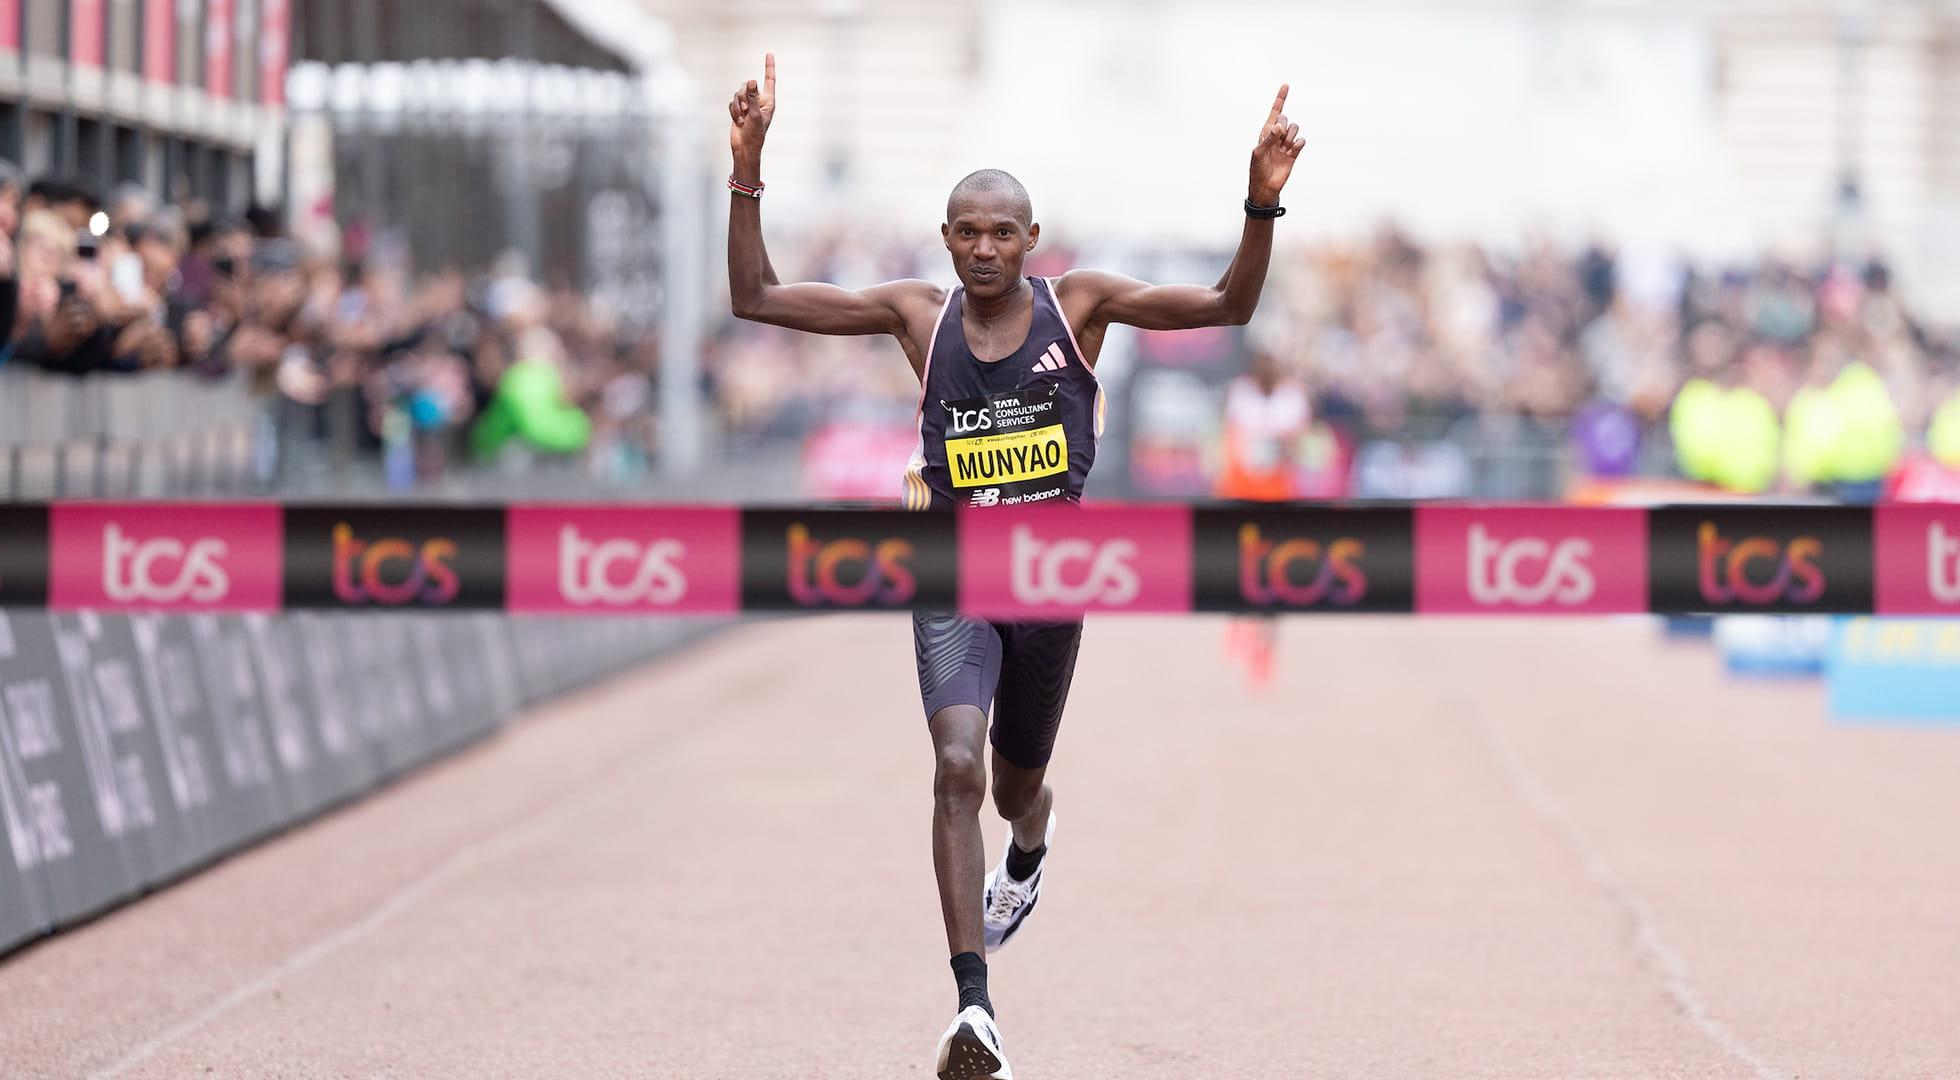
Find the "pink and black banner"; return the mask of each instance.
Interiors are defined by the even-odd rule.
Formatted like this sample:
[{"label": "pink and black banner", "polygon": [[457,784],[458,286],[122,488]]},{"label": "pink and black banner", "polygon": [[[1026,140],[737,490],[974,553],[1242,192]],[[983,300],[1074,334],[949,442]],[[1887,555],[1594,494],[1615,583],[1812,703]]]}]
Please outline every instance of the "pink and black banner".
[{"label": "pink and black banner", "polygon": [[1960,616],[1960,503],[1884,506],[1725,504],[1612,509],[1551,505],[1103,505],[922,513],[883,509],[541,504],[433,507],[84,502],[0,507],[0,606],[98,611],[465,610],[598,615],[727,614],[745,611],[948,610],[999,620],[1067,619],[1089,613],[1250,612],[1585,616],[1620,613],[1853,613]]}]

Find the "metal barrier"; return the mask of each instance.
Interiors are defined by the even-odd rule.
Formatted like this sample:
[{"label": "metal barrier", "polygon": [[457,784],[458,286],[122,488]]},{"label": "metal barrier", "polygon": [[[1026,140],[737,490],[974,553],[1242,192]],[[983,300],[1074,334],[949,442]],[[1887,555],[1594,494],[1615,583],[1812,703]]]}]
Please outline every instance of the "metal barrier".
[{"label": "metal barrier", "polygon": [[265,432],[265,414],[240,375],[214,380],[167,372],[69,377],[10,367],[0,369],[0,502],[49,498],[182,497],[264,490],[253,449]]}]

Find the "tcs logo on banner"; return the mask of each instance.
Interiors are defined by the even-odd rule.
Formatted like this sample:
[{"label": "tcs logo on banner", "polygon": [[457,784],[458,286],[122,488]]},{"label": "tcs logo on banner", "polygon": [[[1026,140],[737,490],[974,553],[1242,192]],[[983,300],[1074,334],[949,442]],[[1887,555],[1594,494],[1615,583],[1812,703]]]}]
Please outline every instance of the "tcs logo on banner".
[{"label": "tcs logo on banner", "polygon": [[282,562],[280,510],[268,505],[204,504],[191,511],[175,507],[89,503],[54,507],[49,520],[52,557],[49,603],[60,608],[94,608],[221,610],[278,608]]},{"label": "tcs logo on banner", "polygon": [[1554,543],[1534,536],[1504,541],[1478,522],[1468,531],[1467,584],[1471,596],[1478,604],[1491,605],[1511,604],[1534,607],[1549,603],[1564,606],[1584,605],[1593,599],[1597,585],[1589,563],[1594,551],[1590,540],[1572,536]]},{"label": "tcs logo on banner", "polygon": [[911,541],[893,537],[872,542],[857,537],[817,540],[807,526],[799,523],[787,527],[787,588],[794,602],[808,606],[861,606],[869,604],[902,605],[910,602],[917,593],[917,581],[911,566],[916,551]]},{"label": "tcs logo on banner", "polygon": [[1697,581],[1702,599],[1711,604],[1739,603],[1762,606],[1783,603],[1810,604],[1823,597],[1827,581],[1820,565],[1824,545],[1819,537],[1803,535],[1784,542],[1762,536],[1724,538],[1715,522],[1703,521],[1697,531]]},{"label": "tcs logo on banner", "polygon": [[575,605],[604,605],[621,607],[645,604],[669,606],[686,596],[689,582],[680,565],[688,550],[678,539],[659,539],[644,543],[621,536],[597,541],[583,536],[576,525],[568,524],[560,528],[558,540],[558,590],[565,600]]},{"label": "tcs logo on banner", "polygon": [[1134,540],[1122,538],[1095,541],[1079,538],[1041,539],[1028,525],[1016,524],[1010,534],[1010,587],[1013,598],[1022,604],[1082,606],[1092,605],[1123,606],[1136,601],[1142,587],[1136,563],[1140,549]]},{"label": "tcs logo on banner", "polygon": [[1605,508],[1557,507],[1470,507],[1436,506],[1417,510],[1419,610],[1437,613],[1571,614],[1640,611],[1647,608],[1647,518],[1639,511]]},{"label": "tcs logo on banner", "polygon": [[1928,587],[1934,599],[1941,604],[1960,604],[1960,533],[1949,533],[1942,523],[1934,522],[1928,529]]},{"label": "tcs logo on banner", "polygon": [[370,541],[357,536],[351,523],[337,522],[331,530],[332,557],[331,580],[334,596],[344,604],[371,603],[386,606],[450,603],[459,595],[462,583],[454,565],[458,554],[458,543],[442,536],[417,543],[395,536]]},{"label": "tcs logo on banner", "polygon": [[[1287,605],[1304,607],[1327,603],[1344,606],[1359,603],[1368,593],[1368,579],[1362,565],[1367,546],[1358,538],[1342,537],[1324,544],[1314,539],[1295,537],[1277,541],[1266,539],[1256,523],[1247,522],[1238,529],[1239,590],[1245,602],[1260,606]],[[1299,577],[1295,578],[1295,567],[1301,568]]]},{"label": "tcs logo on banner", "polygon": [[114,521],[103,529],[101,587],[105,596],[120,605],[173,604],[189,600],[200,605],[221,602],[230,591],[230,581],[222,562],[230,548],[224,539],[208,536],[187,541],[170,535],[141,539],[130,536]]}]

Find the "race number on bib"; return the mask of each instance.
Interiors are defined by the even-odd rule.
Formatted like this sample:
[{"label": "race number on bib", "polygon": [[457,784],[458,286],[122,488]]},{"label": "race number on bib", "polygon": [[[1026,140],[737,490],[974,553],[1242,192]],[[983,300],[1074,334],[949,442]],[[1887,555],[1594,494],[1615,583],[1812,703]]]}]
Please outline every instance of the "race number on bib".
[{"label": "race number on bib", "polygon": [[1000,394],[945,403],[948,413],[946,455],[952,485],[957,489],[971,489],[969,503],[974,506],[1005,505],[1040,501],[1063,495],[1068,489],[1068,445],[1059,410],[1058,385],[1050,380],[1040,384]]}]

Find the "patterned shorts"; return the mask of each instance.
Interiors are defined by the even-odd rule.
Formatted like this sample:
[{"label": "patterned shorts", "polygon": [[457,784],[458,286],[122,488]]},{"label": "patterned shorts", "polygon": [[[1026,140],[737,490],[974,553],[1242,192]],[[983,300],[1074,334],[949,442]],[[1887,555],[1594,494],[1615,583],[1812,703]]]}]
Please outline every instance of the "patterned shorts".
[{"label": "patterned shorts", "polygon": [[985,713],[992,707],[991,742],[1002,758],[1019,768],[1032,769],[1047,765],[1071,684],[1083,623],[996,623],[949,614],[914,613],[913,626],[921,697],[927,719],[949,705],[973,705]]}]

